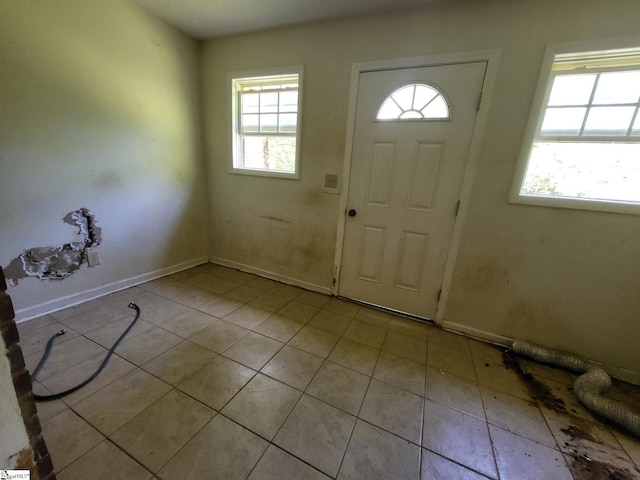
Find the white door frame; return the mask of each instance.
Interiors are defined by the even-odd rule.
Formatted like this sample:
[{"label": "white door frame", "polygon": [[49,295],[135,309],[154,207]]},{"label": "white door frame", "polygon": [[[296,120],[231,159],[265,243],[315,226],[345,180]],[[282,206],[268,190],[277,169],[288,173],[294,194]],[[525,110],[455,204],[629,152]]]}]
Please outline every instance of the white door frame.
[{"label": "white door frame", "polygon": [[487,62],[487,66],[478,113],[472,135],[469,153],[462,186],[459,211],[455,220],[443,278],[442,289],[438,303],[434,320],[436,324],[443,325],[444,313],[460,243],[462,228],[467,215],[470,194],[475,173],[496,74],[500,51],[496,49],[479,51],[424,56],[356,63],[352,67],[344,163],[338,224],[332,293],[337,296],[339,289],[340,271],[342,263],[342,254],[345,229],[346,215],[355,123],[356,105],[360,74],[364,72],[405,68],[436,66],[464,63]]}]

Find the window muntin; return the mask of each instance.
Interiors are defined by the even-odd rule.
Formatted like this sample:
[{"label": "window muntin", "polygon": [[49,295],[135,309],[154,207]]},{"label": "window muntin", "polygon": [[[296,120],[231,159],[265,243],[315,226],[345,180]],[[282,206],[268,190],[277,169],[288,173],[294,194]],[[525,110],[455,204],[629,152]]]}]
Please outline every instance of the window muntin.
[{"label": "window muntin", "polygon": [[302,67],[296,67],[279,71],[265,72],[265,75],[232,75],[233,159],[232,172],[259,175],[298,178],[299,152],[299,125],[301,114],[300,107]]},{"label": "window muntin", "polygon": [[376,120],[381,120],[385,121],[394,120],[441,120],[449,118],[449,107],[443,95],[436,89],[430,85],[417,83],[400,87],[389,95],[382,103],[376,115]]},{"label": "window muntin", "polygon": [[577,54],[556,54],[547,71],[546,93],[542,97],[539,113],[531,117],[534,127],[523,150],[523,167],[517,191],[511,198],[517,202],[574,208],[632,212],[640,213],[640,91],[640,50],[626,49],[623,55],[617,51]]},{"label": "window muntin", "polygon": [[244,87],[242,83],[238,84],[240,107],[240,134],[247,135],[273,133],[295,134],[297,122],[298,98],[298,84],[292,81],[282,84],[263,86],[257,86],[249,84]]},{"label": "window muntin", "polygon": [[621,71],[605,71],[586,74],[561,72],[551,75],[552,85],[539,136],[543,137],[556,136],[578,136],[582,137],[599,136],[632,136],[634,119],[636,119],[640,103],[640,65],[637,70]]}]

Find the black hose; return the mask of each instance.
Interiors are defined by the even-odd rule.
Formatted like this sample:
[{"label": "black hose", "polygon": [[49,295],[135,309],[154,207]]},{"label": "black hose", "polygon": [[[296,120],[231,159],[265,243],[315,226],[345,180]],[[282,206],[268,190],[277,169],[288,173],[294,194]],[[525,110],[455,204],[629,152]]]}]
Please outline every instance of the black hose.
[{"label": "black hose", "polygon": [[[135,318],[115,342],[108,352],[98,369],[88,378],[79,384],[62,392],[48,395],[42,395],[34,394],[34,400],[42,402],[55,400],[61,398],[74,392],[85,386],[97,377],[105,367],[116,348],[123,339],[134,326],[140,316],[140,308],[133,302],[128,305],[128,307],[136,310]],[[48,341],[44,354],[36,367],[31,377],[33,382],[38,374],[48,358],[52,349],[54,340],[58,337],[66,333],[65,329],[54,334]]]}]

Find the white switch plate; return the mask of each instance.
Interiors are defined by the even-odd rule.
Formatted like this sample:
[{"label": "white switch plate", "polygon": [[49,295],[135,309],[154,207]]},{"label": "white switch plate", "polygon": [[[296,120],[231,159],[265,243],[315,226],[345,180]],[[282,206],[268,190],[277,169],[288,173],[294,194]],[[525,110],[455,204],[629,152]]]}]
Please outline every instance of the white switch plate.
[{"label": "white switch plate", "polygon": [[324,187],[327,188],[334,188],[334,189],[338,187],[338,175],[336,174],[325,174],[325,178]]},{"label": "white switch plate", "polygon": [[338,174],[328,173],[324,175],[323,191],[324,193],[335,194],[339,194],[341,185],[340,184],[340,178]]},{"label": "white switch plate", "polygon": [[99,251],[97,250],[88,250],[87,253],[87,261],[89,266],[91,267],[95,266],[100,265],[100,258]]}]

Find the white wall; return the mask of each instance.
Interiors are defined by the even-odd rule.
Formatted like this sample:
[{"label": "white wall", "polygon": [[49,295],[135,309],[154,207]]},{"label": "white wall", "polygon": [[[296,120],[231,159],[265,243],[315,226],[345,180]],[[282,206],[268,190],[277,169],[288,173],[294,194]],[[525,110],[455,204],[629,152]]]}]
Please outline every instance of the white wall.
[{"label": "white wall", "polygon": [[[639,372],[640,296],[635,291],[640,283],[640,232],[637,216],[545,208],[506,203],[545,48],[550,43],[640,34],[640,10],[636,2],[613,0],[566,0],[508,1],[490,0],[481,2],[450,2],[402,12],[335,21],[207,41],[202,52],[203,84],[211,208],[211,256],[292,277],[322,287],[331,287],[339,198],[322,192],[324,173],[342,173],[351,64],[362,61],[488,49],[501,49],[500,62],[459,254],[444,319],[447,326],[481,335],[516,337],[567,350],[624,369]],[[301,178],[298,182],[229,174],[229,123],[226,72],[301,63],[305,68],[305,95],[303,105]]]},{"label": "white wall", "polygon": [[25,279],[9,290],[19,319],[123,287],[159,270],[165,272],[208,256],[207,200],[202,151],[197,43],[122,0],[62,0],[50,1],[23,0],[0,2],[0,226],[2,234],[0,264],[5,266],[26,248],[56,246],[80,240],[74,228],[61,222],[66,214],[83,206],[92,211],[102,229],[101,266],[82,269],[64,280]]}]

